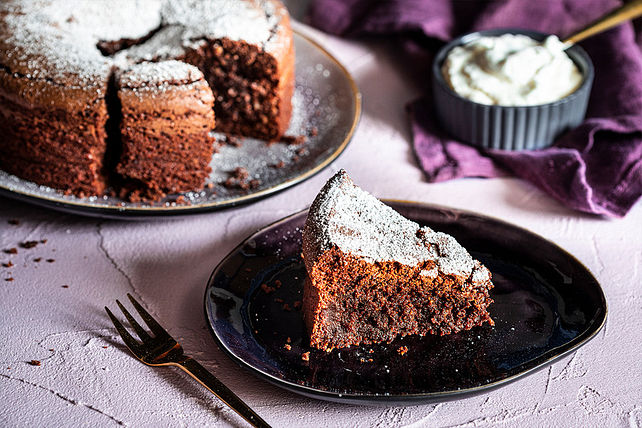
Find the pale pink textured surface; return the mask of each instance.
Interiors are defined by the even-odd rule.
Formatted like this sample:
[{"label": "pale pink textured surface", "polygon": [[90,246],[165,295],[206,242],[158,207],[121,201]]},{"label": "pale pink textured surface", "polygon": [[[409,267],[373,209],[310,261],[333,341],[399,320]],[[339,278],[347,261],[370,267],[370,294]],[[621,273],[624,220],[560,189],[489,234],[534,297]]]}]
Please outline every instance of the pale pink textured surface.
[{"label": "pale pink textured surface", "polygon": [[[185,348],[275,426],[299,427],[318,426],[372,427],[589,426],[642,427],[642,365],[639,358],[642,340],[642,204],[638,203],[624,220],[604,220],[570,211],[530,185],[516,179],[465,179],[436,184],[425,183],[413,157],[404,104],[418,94],[385,48],[334,38],[297,24],[336,55],[354,75],[364,95],[364,115],[351,145],[329,168],[303,184],[249,206],[170,221],[131,222],[103,221],[56,213],[0,198],[0,249],[15,247],[22,241],[48,239],[47,243],[10,255],[0,252],[0,263],[14,262],[13,268],[0,267],[0,426],[214,426],[240,426],[242,421],[187,376],[175,369],[148,368],[130,356],[110,325],[102,307],[129,292],[142,301],[183,344]],[[358,184],[379,197],[416,200],[469,210],[506,220],[540,234],[572,253],[592,271],[603,286],[610,306],[606,327],[586,346],[542,371],[493,392],[460,401],[409,407],[357,407],[312,400],[286,392],[241,370],[216,347],[207,330],[202,310],[204,287],[211,270],[238,242],[260,227],[308,206],[326,180],[343,167]],[[41,367],[27,364],[33,358],[42,361]],[[21,219],[18,227],[7,223],[13,218]]]}]

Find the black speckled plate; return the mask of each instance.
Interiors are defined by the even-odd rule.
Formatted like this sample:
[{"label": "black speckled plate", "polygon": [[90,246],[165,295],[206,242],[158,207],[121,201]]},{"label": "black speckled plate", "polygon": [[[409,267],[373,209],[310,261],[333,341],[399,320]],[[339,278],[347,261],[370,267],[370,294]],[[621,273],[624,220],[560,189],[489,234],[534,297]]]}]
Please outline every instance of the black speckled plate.
[{"label": "black speckled plate", "polygon": [[[533,233],[502,221],[465,212],[408,202],[385,201],[401,214],[423,225],[451,234],[492,272],[495,286],[491,293],[494,301],[489,310],[497,325],[477,327],[469,331],[445,336],[409,336],[384,345],[353,347],[328,353],[309,348],[298,303],[301,299],[306,272],[300,256],[300,234],[307,212],[300,212],[279,221],[252,235],[228,255],[216,268],[210,278],[205,295],[205,313],[216,342],[232,359],[262,378],[297,393],[316,398],[358,404],[414,404],[457,399],[493,389],[540,369],[584,344],[602,328],[607,314],[606,300],[599,284],[587,268],[563,249]],[[262,283],[276,289],[268,294],[261,287]],[[398,349],[404,345],[409,349],[405,355],[400,355]],[[308,362],[302,359],[303,352],[310,352]]]},{"label": "black speckled plate", "polygon": [[[294,39],[296,54],[296,84],[293,99],[293,113],[287,136],[309,135],[308,141],[300,146],[282,143],[268,145],[264,141],[248,138],[242,139],[242,147],[224,146],[212,159],[212,172],[207,180],[211,187],[198,192],[189,192],[182,194],[189,204],[176,204],[179,195],[171,195],[159,202],[151,204],[127,202],[110,196],[82,198],[64,195],[60,191],[19,178],[0,170],[0,195],[67,212],[98,217],[141,219],[191,214],[220,209],[254,201],[297,184],[322,170],[341,154],[352,137],[360,116],[361,108],[361,97],[351,75],[335,58],[313,40],[295,32]],[[237,188],[228,188],[223,184],[233,169],[238,166],[246,167],[252,179],[260,180],[258,186],[248,190]],[[284,166],[276,168],[282,162]]]}]

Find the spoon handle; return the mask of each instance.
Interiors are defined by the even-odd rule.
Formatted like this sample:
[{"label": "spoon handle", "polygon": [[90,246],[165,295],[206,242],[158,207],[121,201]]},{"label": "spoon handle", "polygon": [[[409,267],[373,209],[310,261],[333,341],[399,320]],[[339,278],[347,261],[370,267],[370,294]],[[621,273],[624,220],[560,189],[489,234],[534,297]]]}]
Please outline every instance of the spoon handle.
[{"label": "spoon handle", "polygon": [[584,28],[574,33],[563,40],[563,43],[572,45],[586,38],[611,28],[623,22],[637,17],[642,15],[642,0],[632,0],[617,8],[593,22],[589,24]]}]

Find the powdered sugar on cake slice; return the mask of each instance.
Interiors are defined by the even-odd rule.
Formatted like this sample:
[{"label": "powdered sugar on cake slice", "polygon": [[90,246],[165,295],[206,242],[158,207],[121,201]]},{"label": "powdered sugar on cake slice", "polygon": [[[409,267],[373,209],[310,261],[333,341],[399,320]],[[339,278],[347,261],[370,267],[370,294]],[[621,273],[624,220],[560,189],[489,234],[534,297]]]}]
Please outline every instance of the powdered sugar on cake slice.
[{"label": "powdered sugar on cake slice", "polygon": [[[466,279],[470,277],[473,282],[486,282],[489,277],[488,271],[478,262],[451,236],[420,225],[404,217],[368,193],[355,185],[343,169],[327,182],[311,206],[307,222],[315,231],[317,254],[324,252],[335,246],[345,253],[361,257],[370,262],[396,262],[411,266],[427,262],[434,262],[440,273]],[[427,270],[421,274],[428,276],[436,276],[437,272]]]}]

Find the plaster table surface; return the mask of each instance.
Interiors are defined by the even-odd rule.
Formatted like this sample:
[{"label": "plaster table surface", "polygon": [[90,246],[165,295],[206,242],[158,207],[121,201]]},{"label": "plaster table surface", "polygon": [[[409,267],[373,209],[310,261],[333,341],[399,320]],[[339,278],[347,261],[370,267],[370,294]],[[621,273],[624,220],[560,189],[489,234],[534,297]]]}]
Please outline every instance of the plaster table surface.
[{"label": "plaster table surface", "polygon": [[[364,99],[362,120],[345,153],[328,168],[302,184],[250,205],[177,219],[134,222],[103,220],[67,215],[0,198],[0,249],[15,247],[22,241],[47,239],[47,243],[10,255],[0,252],[0,262],[13,262],[13,268],[0,267],[0,426],[243,426],[243,421],[179,369],[147,367],[129,355],[102,308],[132,292],[186,349],[274,426],[339,426],[362,427],[397,426],[599,426],[642,427],[642,203],[638,203],[624,219],[610,220],[570,211],[531,185],[517,179],[464,179],[436,184],[426,183],[412,153],[405,103],[420,94],[388,48],[373,43],[341,40],[297,23],[296,27],[321,43],[342,61],[357,80]],[[219,350],[208,332],[202,309],[204,288],[214,266],[246,236],[267,224],[307,207],[326,180],[340,168],[346,168],[355,182],[378,197],[421,201],[464,209],[505,220],[538,233],[573,254],[591,270],[603,286],[610,309],[605,327],[593,340],[570,355],[525,378],[488,393],[456,401],[409,407],[360,407],[313,400],[287,392],[245,372]],[[40,367],[29,364],[30,360],[40,360]],[[19,219],[19,225],[8,224],[9,219]]]}]

